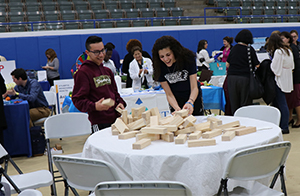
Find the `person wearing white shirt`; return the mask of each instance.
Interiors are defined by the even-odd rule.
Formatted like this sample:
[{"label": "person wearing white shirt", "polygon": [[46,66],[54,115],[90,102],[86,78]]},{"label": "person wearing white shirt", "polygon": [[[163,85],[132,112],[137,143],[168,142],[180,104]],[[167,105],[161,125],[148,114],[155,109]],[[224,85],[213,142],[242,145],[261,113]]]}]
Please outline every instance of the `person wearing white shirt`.
[{"label": "person wearing white shirt", "polygon": [[292,71],[294,68],[294,61],[293,54],[289,46],[283,42],[279,35],[274,33],[270,37],[268,41],[268,46],[267,50],[271,55],[272,58],[271,69],[275,75],[276,87],[276,91],[275,97],[273,101],[273,105],[279,109],[281,113],[280,127],[284,135],[289,133],[288,121],[289,123],[289,111],[285,95],[285,93],[290,93],[293,89],[293,78]]},{"label": "person wearing white shirt", "polygon": [[130,76],[133,81],[132,86],[135,91],[138,90],[144,85],[148,88],[152,86],[154,81],[152,76],[153,74],[153,68],[151,59],[143,57],[142,54],[142,49],[138,46],[136,46],[132,48],[132,52],[134,59],[129,65],[129,70]]},{"label": "person wearing white shirt", "polygon": [[208,45],[208,44],[207,40],[200,40],[198,44],[197,55],[196,63],[199,71],[203,70],[201,69],[206,69],[206,70],[210,69],[209,63],[210,63],[214,62],[214,58],[210,58],[208,53],[206,49],[207,49]]},{"label": "person wearing white shirt", "polygon": [[108,48],[106,49],[107,51],[103,61],[103,66],[109,68],[110,68],[114,75],[116,74],[116,68],[114,62],[110,59],[112,55],[112,49]]}]

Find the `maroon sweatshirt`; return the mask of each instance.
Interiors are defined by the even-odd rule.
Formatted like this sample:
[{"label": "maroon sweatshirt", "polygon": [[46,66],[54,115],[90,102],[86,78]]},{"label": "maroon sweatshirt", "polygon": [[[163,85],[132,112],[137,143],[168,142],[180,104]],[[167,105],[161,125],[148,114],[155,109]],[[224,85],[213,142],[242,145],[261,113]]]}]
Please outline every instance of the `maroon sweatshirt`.
[{"label": "maroon sweatshirt", "polygon": [[[76,108],[82,112],[87,112],[89,116],[89,119],[92,125],[97,124],[109,123],[113,123],[120,114],[114,109],[119,103],[123,103],[124,107],[126,107],[126,103],[121,97],[117,90],[117,87],[114,79],[114,75],[110,69],[102,66],[102,63],[100,66],[89,60],[85,60],[78,72],[74,76],[74,86],[72,96],[72,100]],[[95,106],[95,102],[99,101],[102,98],[106,99],[109,98],[115,100],[115,106],[113,106],[106,111],[96,111]]]}]

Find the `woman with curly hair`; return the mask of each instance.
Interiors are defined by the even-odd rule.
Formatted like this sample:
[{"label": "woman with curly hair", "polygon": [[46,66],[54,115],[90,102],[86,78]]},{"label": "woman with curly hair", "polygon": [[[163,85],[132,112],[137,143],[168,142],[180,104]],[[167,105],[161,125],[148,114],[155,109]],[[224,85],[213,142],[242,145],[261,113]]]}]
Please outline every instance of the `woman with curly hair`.
[{"label": "woman with curly hair", "polygon": [[58,60],[56,52],[52,49],[50,48],[46,50],[45,54],[47,58],[47,62],[46,66],[41,67],[46,70],[47,74],[47,79],[51,87],[52,85],[53,87],[53,82],[54,80],[58,80],[60,79],[60,75],[58,71],[59,69],[59,60]]},{"label": "woman with curly hair", "polygon": [[[130,76],[129,69],[129,65],[134,59],[132,52],[131,52],[133,47],[135,46],[139,46],[142,50],[142,45],[140,41],[136,39],[131,39],[127,42],[126,47],[127,52],[128,50],[128,54],[125,55],[123,62],[122,68],[122,72],[127,74],[126,84],[126,88],[128,88],[132,87],[132,80]],[[142,51],[142,56],[145,57],[152,59],[151,58],[151,57],[146,51]]]},{"label": "woman with curly hair", "polygon": [[202,93],[199,82],[197,82],[197,74],[196,76],[197,69],[195,61],[195,57],[194,53],[190,50],[184,47],[174,38],[170,36],[162,36],[161,38],[157,39],[153,47],[152,52],[153,59],[154,77],[155,80],[159,81],[165,92],[169,103],[171,112],[178,111],[182,109],[186,109],[189,110],[189,114],[198,115],[203,115],[203,110]]}]

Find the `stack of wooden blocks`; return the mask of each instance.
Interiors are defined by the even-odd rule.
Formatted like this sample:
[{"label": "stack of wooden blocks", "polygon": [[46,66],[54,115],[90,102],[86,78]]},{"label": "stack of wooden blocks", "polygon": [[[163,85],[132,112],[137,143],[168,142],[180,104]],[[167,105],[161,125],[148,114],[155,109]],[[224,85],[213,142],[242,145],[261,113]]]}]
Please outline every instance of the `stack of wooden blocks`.
[{"label": "stack of wooden blocks", "polygon": [[234,137],[256,132],[256,127],[250,127],[240,126],[239,120],[222,125],[222,121],[214,117],[208,117],[206,122],[195,124],[197,119],[193,116],[188,114],[188,110],[183,110],[175,112],[174,116],[170,116],[162,118],[157,107],[150,109],[152,110],[145,111],[145,107],[143,106],[138,108],[132,108],[131,115],[129,115],[126,109],[117,111],[122,114],[111,127],[112,133],[114,135],[118,135],[118,139],[127,139],[136,137],[136,141],[133,145],[133,149],[142,149],[150,145],[152,141],[159,140],[163,140],[167,142],[175,142],[175,144],[184,144],[188,139],[188,147],[195,147],[216,145],[216,141],[214,137],[222,135],[222,141],[231,141]]}]

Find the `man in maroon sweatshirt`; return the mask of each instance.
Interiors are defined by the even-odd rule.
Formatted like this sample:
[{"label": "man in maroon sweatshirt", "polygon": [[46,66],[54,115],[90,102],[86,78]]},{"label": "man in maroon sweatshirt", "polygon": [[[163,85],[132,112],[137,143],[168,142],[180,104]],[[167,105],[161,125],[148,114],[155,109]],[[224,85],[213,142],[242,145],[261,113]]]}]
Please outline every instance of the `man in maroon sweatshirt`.
[{"label": "man in maroon sweatshirt", "polygon": [[[82,112],[87,112],[89,116],[89,119],[92,125],[92,133],[110,126],[115,122],[116,118],[119,117],[119,113],[114,109],[119,108],[124,109],[126,105],[125,101],[121,97],[117,90],[117,87],[114,79],[114,75],[110,69],[103,66],[103,60],[106,53],[103,42],[101,37],[95,36],[91,36],[87,38],[85,46],[86,46],[86,53],[90,58],[89,60],[85,60],[78,71],[74,76],[74,85],[72,97],[72,100],[76,108]],[[115,100],[115,105],[111,107],[102,104],[102,100],[109,98]]]}]

